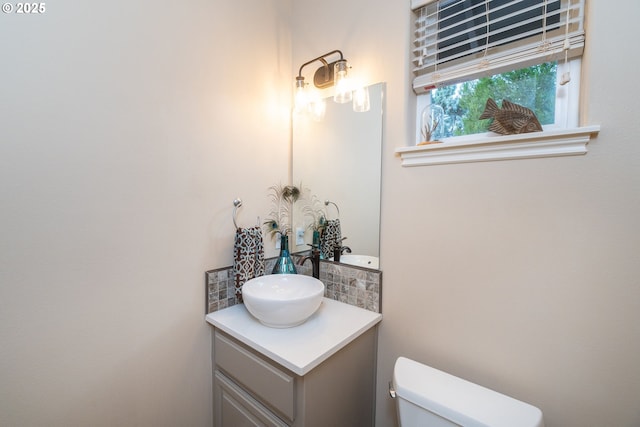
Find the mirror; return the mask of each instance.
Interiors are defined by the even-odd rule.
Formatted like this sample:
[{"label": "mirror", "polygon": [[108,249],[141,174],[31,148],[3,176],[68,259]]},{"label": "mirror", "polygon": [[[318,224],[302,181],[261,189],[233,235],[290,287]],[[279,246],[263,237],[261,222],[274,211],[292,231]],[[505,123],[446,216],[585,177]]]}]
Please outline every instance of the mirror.
[{"label": "mirror", "polygon": [[[293,183],[309,189],[321,201],[328,219],[340,218],[341,234],[347,239],[342,243],[351,249],[353,255],[379,257],[381,166],[383,105],[385,84],[379,83],[369,86],[370,110],[366,112],[354,112],[351,102],[343,104],[334,103],[333,98],[326,98],[326,112],[323,120],[317,121],[308,114],[294,114],[292,160]],[[295,217],[292,228],[305,228],[304,245],[294,241],[294,251],[309,250],[307,244],[312,242],[312,233],[303,217]],[[333,202],[325,206],[325,200]]]}]

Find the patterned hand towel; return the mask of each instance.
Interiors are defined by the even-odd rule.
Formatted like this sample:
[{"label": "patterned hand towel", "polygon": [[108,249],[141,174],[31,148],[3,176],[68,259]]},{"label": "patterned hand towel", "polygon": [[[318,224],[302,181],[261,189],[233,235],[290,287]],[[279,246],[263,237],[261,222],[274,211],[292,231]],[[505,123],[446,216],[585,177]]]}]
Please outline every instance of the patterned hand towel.
[{"label": "patterned hand towel", "polygon": [[341,246],[341,234],[340,219],[334,219],[332,220],[327,220],[327,222],[321,238],[321,246],[320,250],[324,259],[328,259],[333,257],[334,252],[333,251],[337,241]]},{"label": "patterned hand towel", "polygon": [[238,302],[242,302],[241,288],[244,283],[252,278],[264,275],[265,266],[264,259],[264,249],[262,231],[259,226],[248,228],[237,228],[234,245],[234,261],[233,268],[235,284],[235,292]]}]

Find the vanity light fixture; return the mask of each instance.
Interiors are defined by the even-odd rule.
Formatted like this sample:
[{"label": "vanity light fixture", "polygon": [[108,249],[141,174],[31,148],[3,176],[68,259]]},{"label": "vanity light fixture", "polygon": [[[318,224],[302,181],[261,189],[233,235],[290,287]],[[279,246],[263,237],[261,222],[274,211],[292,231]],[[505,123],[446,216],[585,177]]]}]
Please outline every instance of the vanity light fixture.
[{"label": "vanity light fixture", "polygon": [[[348,77],[348,65],[347,61],[340,50],[334,50],[311,60],[303,64],[300,68],[295,84],[295,107],[296,111],[302,111],[310,106],[310,95],[307,93],[305,79],[302,74],[303,68],[317,61],[321,62],[322,66],[315,71],[313,79],[314,86],[319,89],[323,89],[335,86],[334,102],[343,103],[349,102],[353,99],[352,90]],[[327,57],[338,55],[340,58],[330,63]]]}]

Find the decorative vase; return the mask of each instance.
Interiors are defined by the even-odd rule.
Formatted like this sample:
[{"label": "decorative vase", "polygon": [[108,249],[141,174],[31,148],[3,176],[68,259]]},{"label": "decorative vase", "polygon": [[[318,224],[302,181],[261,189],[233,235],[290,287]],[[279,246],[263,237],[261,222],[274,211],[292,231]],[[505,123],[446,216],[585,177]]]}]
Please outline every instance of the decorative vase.
[{"label": "decorative vase", "polygon": [[[319,250],[321,249],[320,234],[319,230],[314,230],[313,233],[312,248],[315,248]],[[320,252],[320,259],[324,259],[322,252]]]},{"label": "decorative vase", "polygon": [[295,266],[289,252],[288,237],[287,235],[281,235],[280,252],[273,269],[271,274],[297,274]]},{"label": "decorative vase", "polygon": [[422,139],[417,145],[423,145],[441,142],[439,139],[444,137],[443,131],[444,125],[444,109],[440,106],[436,104],[428,104],[423,110],[421,114],[421,122],[420,127]]}]

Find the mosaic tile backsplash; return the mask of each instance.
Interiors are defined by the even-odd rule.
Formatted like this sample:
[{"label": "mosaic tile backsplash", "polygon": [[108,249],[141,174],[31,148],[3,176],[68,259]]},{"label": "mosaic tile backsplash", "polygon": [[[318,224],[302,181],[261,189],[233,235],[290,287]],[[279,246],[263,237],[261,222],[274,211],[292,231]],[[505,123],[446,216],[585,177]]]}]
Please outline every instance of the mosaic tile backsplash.
[{"label": "mosaic tile backsplash", "polygon": [[[374,270],[335,263],[328,261],[321,261],[320,272],[320,279],[325,285],[325,297],[376,312],[381,312],[381,303],[380,299],[382,282],[382,271]],[[206,314],[234,305],[238,303],[235,293],[233,267],[227,267],[206,271]],[[311,275],[311,263],[308,262],[301,266],[297,263],[296,255],[294,260],[298,274]],[[266,260],[265,271],[271,272],[276,258]]]}]

